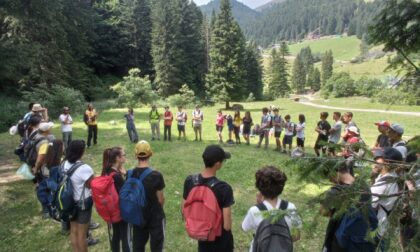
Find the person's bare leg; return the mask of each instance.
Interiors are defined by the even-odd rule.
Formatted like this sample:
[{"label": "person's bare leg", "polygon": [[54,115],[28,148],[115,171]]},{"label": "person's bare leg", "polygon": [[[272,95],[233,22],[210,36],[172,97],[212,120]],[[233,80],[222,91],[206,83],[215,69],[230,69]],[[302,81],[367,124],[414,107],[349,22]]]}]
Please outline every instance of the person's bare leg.
[{"label": "person's bare leg", "polygon": [[70,236],[72,251],[78,251],[78,247],[77,232],[78,232],[76,224],[78,223],[74,222],[70,222]]}]

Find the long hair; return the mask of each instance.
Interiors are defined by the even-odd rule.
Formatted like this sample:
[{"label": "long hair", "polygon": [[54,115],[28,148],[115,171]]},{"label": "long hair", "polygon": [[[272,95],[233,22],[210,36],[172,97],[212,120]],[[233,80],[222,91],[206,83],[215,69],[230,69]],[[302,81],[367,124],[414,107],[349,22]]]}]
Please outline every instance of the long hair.
[{"label": "long hair", "polygon": [[301,124],[305,122],[306,120],[304,115],[302,114],[300,114],[298,118],[299,118],[299,121]]},{"label": "long hair", "polygon": [[47,168],[50,169],[54,167],[54,166],[58,166],[60,165],[63,154],[63,142],[60,140],[56,139],[51,143],[49,144],[48,149],[46,155],[45,163]]},{"label": "long hair", "polygon": [[84,153],[85,149],[85,142],[82,140],[73,140],[69,145],[66,151],[66,160],[70,163],[72,164],[80,160]]},{"label": "long hair", "polygon": [[236,110],[234,114],[234,118],[237,119],[235,118],[240,118],[240,111],[238,110]]},{"label": "long hair", "polygon": [[122,152],[122,148],[120,147],[111,147],[113,148],[108,148],[104,150],[103,154],[102,171],[102,175],[105,175],[110,168],[116,163],[117,157],[121,156]]}]

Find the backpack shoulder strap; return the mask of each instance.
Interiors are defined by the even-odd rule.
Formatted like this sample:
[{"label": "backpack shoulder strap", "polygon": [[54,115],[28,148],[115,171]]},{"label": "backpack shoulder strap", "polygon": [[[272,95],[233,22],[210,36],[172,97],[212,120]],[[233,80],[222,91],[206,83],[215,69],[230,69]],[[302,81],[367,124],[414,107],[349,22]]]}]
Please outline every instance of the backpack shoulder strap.
[{"label": "backpack shoulder strap", "polygon": [[142,182],[153,170],[149,168],[146,168],[143,172],[139,178],[140,181]]},{"label": "backpack shoulder strap", "polygon": [[281,210],[287,210],[289,202],[285,200],[281,200],[281,202],[279,208]]},{"label": "backpack shoulder strap", "polygon": [[71,177],[76,170],[83,165],[85,164],[82,162],[75,162],[77,163],[73,164],[71,168],[66,172],[68,177]]},{"label": "backpack shoulder strap", "polygon": [[266,204],[260,203],[255,206],[261,211],[267,211],[268,210],[266,206],[264,205]]},{"label": "backpack shoulder strap", "polygon": [[202,184],[202,179],[201,181],[200,175],[198,172],[197,174],[193,174],[192,177],[192,181],[194,186],[196,186]]}]

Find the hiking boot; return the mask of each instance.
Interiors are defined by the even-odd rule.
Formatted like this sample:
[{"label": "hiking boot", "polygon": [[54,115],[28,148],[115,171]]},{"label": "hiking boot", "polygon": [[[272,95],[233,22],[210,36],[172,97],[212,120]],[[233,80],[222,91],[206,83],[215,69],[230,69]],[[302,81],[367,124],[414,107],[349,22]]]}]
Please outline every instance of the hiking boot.
[{"label": "hiking boot", "polygon": [[95,239],[91,237],[89,237],[88,239],[87,237],[87,242],[88,246],[93,246],[99,243],[99,239]]},{"label": "hiking boot", "polygon": [[91,222],[89,225],[89,230],[93,230],[99,228],[100,224],[98,223]]}]

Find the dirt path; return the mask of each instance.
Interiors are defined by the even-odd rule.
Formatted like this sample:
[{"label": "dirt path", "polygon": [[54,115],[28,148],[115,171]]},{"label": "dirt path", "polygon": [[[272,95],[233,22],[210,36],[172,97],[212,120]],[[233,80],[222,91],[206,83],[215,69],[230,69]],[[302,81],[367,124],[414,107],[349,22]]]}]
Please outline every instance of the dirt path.
[{"label": "dirt path", "polygon": [[420,112],[412,112],[398,111],[388,110],[368,109],[358,109],[356,108],[338,107],[331,106],[316,104],[312,102],[313,98],[314,97],[307,95],[303,96],[300,96],[300,98],[299,103],[305,105],[320,108],[332,109],[339,110],[346,110],[354,112],[354,111],[365,112],[378,113],[382,113],[398,115],[402,115],[415,116],[420,117]]},{"label": "dirt path", "polygon": [[19,167],[19,165],[11,162],[1,162],[0,165],[0,186],[8,183],[20,180],[24,179],[23,178],[22,176],[16,174],[16,172]]}]

